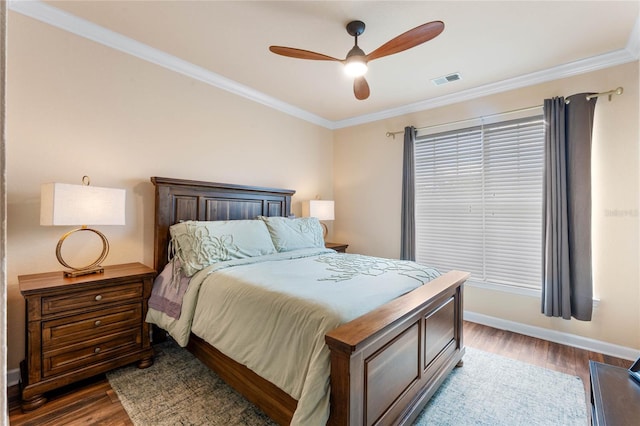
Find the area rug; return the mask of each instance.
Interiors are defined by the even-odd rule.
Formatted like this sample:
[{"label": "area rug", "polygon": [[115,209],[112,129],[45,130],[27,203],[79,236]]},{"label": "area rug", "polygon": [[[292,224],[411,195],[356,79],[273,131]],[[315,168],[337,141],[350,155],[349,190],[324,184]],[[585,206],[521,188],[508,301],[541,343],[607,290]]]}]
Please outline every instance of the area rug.
[{"label": "area rug", "polygon": [[[509,426],[520,425],[535,426],[540,425],[585,426],[588,422],[583,384],[580,378],[564,374],[467,347],[463,367],[454,369],[416,420],[414,425],[466,425]],[[135,426],[178,425],[249,425],[275,425],[262,412],[229,387],[217,376],[186,350],[169,341],[155,346],[155,365],[141,370],[131,365],[111,372],[106,376]]]}]

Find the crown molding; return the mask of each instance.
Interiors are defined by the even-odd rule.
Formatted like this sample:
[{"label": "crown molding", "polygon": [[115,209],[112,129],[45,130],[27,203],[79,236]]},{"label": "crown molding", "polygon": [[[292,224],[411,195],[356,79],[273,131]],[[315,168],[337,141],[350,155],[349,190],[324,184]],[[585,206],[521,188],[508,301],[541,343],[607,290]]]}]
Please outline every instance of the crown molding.
[{"label": "crown molding", "polygon": [[337,121],[329,120],[287,103],[174,56],[100,26],[37,0],[8,0],[9,9],[24,15],[120,51],[213,86],[306,121],[332,130],[354,126],[448,105],[562,78],[573,76],[638,60],[640,53],[640,16],[637,20],[625,48],[604,54],[565,64],[548,69],[446,95],[417,102],[399,107]]},{"label": "crown molding", "polygon": [[334,129],[344,128],[435,108],[466,101],[511,90],[594,71],[638,60],[638,54],[632,54],[629,47],[597,56],[565,64],[548,69],[489,84],[450,94],[370,114],[333,122]]},{"label": "crown molding", "polygon": [[37,0],[10,0],[8,4],[11,10],[69,32],[152,63],[210,85],[256,102],[317,125],[331,129],[334,125],[331,121],[289,104],[184,60],[83,19]]}]

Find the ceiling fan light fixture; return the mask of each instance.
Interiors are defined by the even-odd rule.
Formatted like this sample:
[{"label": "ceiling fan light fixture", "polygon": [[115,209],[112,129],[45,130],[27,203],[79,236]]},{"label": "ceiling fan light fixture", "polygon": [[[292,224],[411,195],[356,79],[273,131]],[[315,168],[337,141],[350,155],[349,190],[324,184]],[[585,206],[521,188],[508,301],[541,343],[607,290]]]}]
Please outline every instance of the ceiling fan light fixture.
[{"label": "ceiling fan light fixture", "polygon": [[350,21],[346,27],[347,31],[355,40],[355,45],[349,52],[344,60],[308,50],[281,46],[270,46],[269,50],[276,54],[293,58],[324,61],[333,61],[342,63],[346,74],[354,78],[353,83],[354,94],[357,100],[367,99],[370,94],[370,88],[364,76],[368,69],[368,62],[413,48],[438,36],[444,29],[444,23],[440,21],[433,21],[420,25],[393,38],[368,54],[364,53],[358,46],[358,37],[362,35],[365,29],[365,24],[361,21]]},{"label": "ceiling fan light fixture", "polygon": [[[351,77],[361,77],[367,72],[368,68],[365,54],[356,44],[350,51],[347,55],[345,61],[345,65],[344,69],[346,74]],[[357,38],[356,41],[357,44]]]},{"label": "ceiling fan light fixture", "polygon": [[347,59],[345,65],[344,70],[347,75],[351,77],[360,77],[367,73],[368,67],[366,61],[364,61],[364,58],[358,57],[354,57]]}]

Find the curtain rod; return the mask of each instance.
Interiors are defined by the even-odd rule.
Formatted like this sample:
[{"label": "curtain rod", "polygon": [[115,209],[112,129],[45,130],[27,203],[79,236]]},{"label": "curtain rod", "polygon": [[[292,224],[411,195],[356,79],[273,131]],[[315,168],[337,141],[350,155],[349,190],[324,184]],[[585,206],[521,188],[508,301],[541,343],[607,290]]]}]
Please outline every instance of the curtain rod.
[{"label": "curtain rod", "polygon": [[[456,124],[473,121],[489,118],[497,116],[504,115],[532,110],[542,108],[544,105],[536,105],[538,106],[533,106],[509,111],[482,116],[473,118],[460,120],[441,124],[433,125],[417,128],[416,127],[416,131],[420,131],[428,129]],[[403,131],[386,132],[386,136],[395,138],[396,134],[403,134],[405,130],[401,130]]]},{"label": "curtain rod", "polygon": [[[608,95],[608,100],[611,101],[612,99],[612,95],[621,95],[623,92],[623,87],[619,87],[615,89],[605,92],[598,93],[586,96],[586,100],[591,100],[592,98],[596,98],[602,96]],[[570,101],[568,98],[565,102],[565,103],[569,105]]]},{"label": "curtain rod", "polygon": [[[536,106],[528,107],[495,114],[468,119],[461,120],[440,124],[416,128],[416,131],[420,131],[433,128],[456,124],[484,119],[502,115],[528,111],[540,108],[544,105],[540,105]],[[623,87],[619,87],[609,91],[586,96],[587,100],[589,100],[596,97],[608,95],[610,102],[613,94],[620,95],[623,93]],[[386,136],[395,139],[396,134],[403,134],[404,130],[400,131],[386,132]],[[565,103],[569,103],[568,99]]]}]

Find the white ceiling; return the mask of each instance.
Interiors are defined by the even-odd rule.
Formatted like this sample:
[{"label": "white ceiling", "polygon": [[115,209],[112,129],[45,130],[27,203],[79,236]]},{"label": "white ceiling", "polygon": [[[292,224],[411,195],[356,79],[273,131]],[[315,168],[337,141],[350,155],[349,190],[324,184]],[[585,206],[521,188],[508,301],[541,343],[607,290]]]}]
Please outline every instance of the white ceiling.
[{"label": "white ceiling", "polygon": [[[638,59],[638,32],[639,1],[251,1],[148,1],[85,1],[11,2],[10,9],[34,17],[171,68],[330,128],[335,128],[458,100],[523,86]],[[392,38],[418,25],[435,20],[445,21],[445,31],[435,39],[407,51],[372,61],[366,76],[372,95],[362,102],[354,98],[351,80],[345,76],[340,63],[294,59],[273,54],[267,49],[271,45],[296,47],[343,59],[353,44],[353,38],[346,33],[345,24],[356,19],[366,22],[366,29],[358,44],[367,54]],[[429,80],[458,71],[463,80],[436,87]],[[75,16],[59,15],[60,10]]]}]

